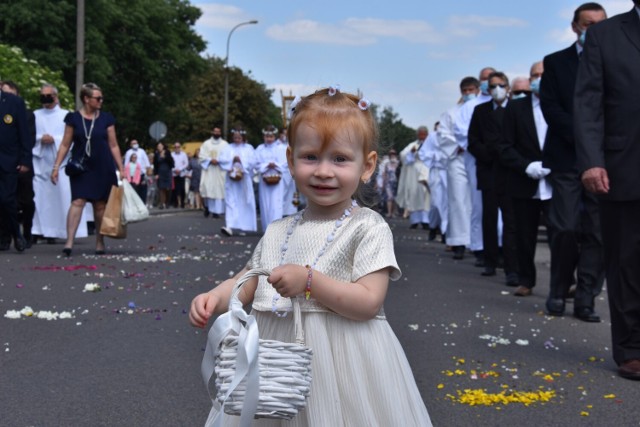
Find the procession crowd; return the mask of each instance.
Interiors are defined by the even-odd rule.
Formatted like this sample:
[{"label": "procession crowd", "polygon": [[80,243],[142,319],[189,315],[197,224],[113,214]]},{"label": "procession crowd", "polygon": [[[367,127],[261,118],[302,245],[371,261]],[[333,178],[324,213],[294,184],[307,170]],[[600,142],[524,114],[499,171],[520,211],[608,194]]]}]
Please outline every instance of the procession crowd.
[{"label": "procession crowd", "polygon": [[[428,230],[431,241],[439,235],[457,261],[471,253],[483,276],[496,276],[503,269],[505,282],[518,298],[531,296],[537,283],[534,259],[540,225],[545,225],[551,254],[551,272],[545,312],[551,316],[564,316],[567,300],[573,298],[573,317],[585,322],[601,322],[594,305],[608,273],[610,289],[614,260],[606,256],[602,230],[614,217],[609,205],[604,211],[596,194],[608,192],[609,178],[599,170],[604,166],[583,161],[592,154],[578,144],[579,134],[575,134],[574,99],[590,89],[586,83],[580,86],[578,76],[589,27],[607,19],[605,10],[598,3],[586,3],[577,8],[571,23],[577,42],[532,64],[529,75],[511,79],[495,67],[484,67],[477,76],[460,79],[460,99],[440,116],[432,131],[420,125],[415,140],[399,151],[381,148],[382,159],[365,184],[378,192],[377,210],[388,218],[405,217],[411,230]],[[101,111],[102,93],[96,85],[86,84],[82,90],[83,108],[73,114],[59,106],[56,87],[46,84],[40,89],[42,108],[22,117],[19,108],[3,114],[6,125],[8,120],[32,122],[19,132],[30,132],[11,153],[22,152],[15,179],[17,191],[7,190],[12,184],[3,177],[1,250],[9,249],[12,239],[18,252],[43,239],[52,244],[57,239],[65,239],[64,255],[70,256],[74,237],[85,237],[92,232],[86,225],[94,223],[98,231],[109,189],[117,179],[104,171],[118,170],[150,208],[172,207],[201,209],[204,216],[225,217],[221,232],[226,236],[264,233],[271,222],[297,214],[307,201],[298,190],[291,168],[293,161],[286,131],[269,124],[262,130],[263,142],[254,148],[241,128],[232,129],[228,143],[217,125],[193,156],[185,153],[176,141],[171,152],[162,141],[149,154],[132,138],[123,159],[117,146],[113,116]],[[640,361],[637,347],[624,343],[638,332],[637,308],[620,308],[621,295],[617,290],[611,304],[614,327],[614,355],[625,378],[640,379]],[[80,174],[57,172],[73,159],[85,164]],[[11,82],[3,82],[1,104],[13,103]],[[104,240],[96,231],[96,254],[105,253]],[[623,334],[617,328],[626,323],[631,325]],[[607,212],[606,225],[600,212]],[[91,143],[103,139],[105,145]]]}]

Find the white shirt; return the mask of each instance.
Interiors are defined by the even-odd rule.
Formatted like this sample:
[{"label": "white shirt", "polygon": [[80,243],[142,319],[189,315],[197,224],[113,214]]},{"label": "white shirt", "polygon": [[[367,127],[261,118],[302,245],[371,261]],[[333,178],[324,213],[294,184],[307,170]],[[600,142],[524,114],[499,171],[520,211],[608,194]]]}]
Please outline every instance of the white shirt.
[{"label": "white shirt", "polygon": [[189,165],[188,157],[186,153],[182,151],[178,153],[172,151],[171,154],[173,158],[174,162],[174,167],[173,171],[174,171],[173,175],[183,177],[187,175],[188,171],[187,169]]},{"label": "white shirt", "polygon": [[[548,126],[543,116],[540,106],[540,101],[537,95],[531,96],[536,131],[540,149],[543,150]],[[534,197],[535,199],[546,200],[550,199],[552,196],[552,188],[546,177],[539,180],[538,189]]]}]

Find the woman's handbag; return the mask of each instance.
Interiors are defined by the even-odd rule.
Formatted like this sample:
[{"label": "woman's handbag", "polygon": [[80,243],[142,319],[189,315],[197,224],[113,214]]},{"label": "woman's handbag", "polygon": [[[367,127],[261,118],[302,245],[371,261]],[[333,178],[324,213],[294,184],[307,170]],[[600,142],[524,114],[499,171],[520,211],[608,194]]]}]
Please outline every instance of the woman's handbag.
[{"label": "woman's handbag", "polygon": [[227,414],[240,415],[239,425],[250,425],[253,418],[291,419],[306,406],[306,400],[310,393],[312,349],[305,347],[300,307],[296,298],[291,299],[293,307],[293,319],[295,323],[295,343],[260,339],[255,317],[246,313],[238,296],[241,288],[250,278],[261,275],[269,275],[271,271],[264,269],[253,269],[241,277],[234,287],[230,300],[228,312],[218,317],[209,331],[207,346],[202,364],[202,373],[206,386],[215,375],[216,397],[212,399],[213,405],[212,414],[217,413],[214,418],[209,417],[206,426],[221,425],[222,411]]},{"label": "woman's handbag", "polygon": [[91,148],[90,141],[86,141],[85,148],[86,149],[82,150],[82,155],[78,158],[70,157],[65,167],[65,173],[70,177],[72,177],[80,175],[88,170],[87,159],[91,154]]},{"label": "woman's handbag", "polygon": [[122,220],[125,225],[129,223],[142,221],[149,218],[149,211],[144,202],[140,198],[130,183],[126,179],[122,181],[123,192]]},{"label": "woman's handbag", "polygon": [[113,185],[106,205],[99,232],[103,235],[117,239],[122,239],[126,238],[127,232],[126,226],[122,219],[122,208],[124,192],[123,186],[119,186]]}]

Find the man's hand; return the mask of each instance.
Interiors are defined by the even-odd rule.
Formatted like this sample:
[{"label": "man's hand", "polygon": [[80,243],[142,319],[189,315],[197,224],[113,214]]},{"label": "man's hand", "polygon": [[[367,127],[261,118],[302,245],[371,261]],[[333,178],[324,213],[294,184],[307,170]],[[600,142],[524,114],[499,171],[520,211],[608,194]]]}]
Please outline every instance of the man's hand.
[{"label": "man's hand", "polygon": [[55,142],[53,137],[52,136],[48,134],[44,134],[41,139],[41,143],[47,145],[52,144]]},{"label": "man's hand", "polygon": [[581,179],[584,186],[588,191],[597,194],[607,194],[609,191],[609,180],[608,175],[606,169],[599,167],[595,167],[587,170],[583,173]]}]

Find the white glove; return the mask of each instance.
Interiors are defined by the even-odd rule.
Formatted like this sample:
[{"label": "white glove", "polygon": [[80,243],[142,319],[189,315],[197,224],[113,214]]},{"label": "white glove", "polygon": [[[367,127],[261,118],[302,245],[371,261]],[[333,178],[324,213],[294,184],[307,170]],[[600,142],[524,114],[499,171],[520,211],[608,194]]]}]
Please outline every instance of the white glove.
[{"label": "white glove", "polygon": [[530,162],[525,171],[525,172],[529,177],[533,179],[538,180],[543,178],[550,173],[550,169],[542,167],[542,162],[540,161]]}]

